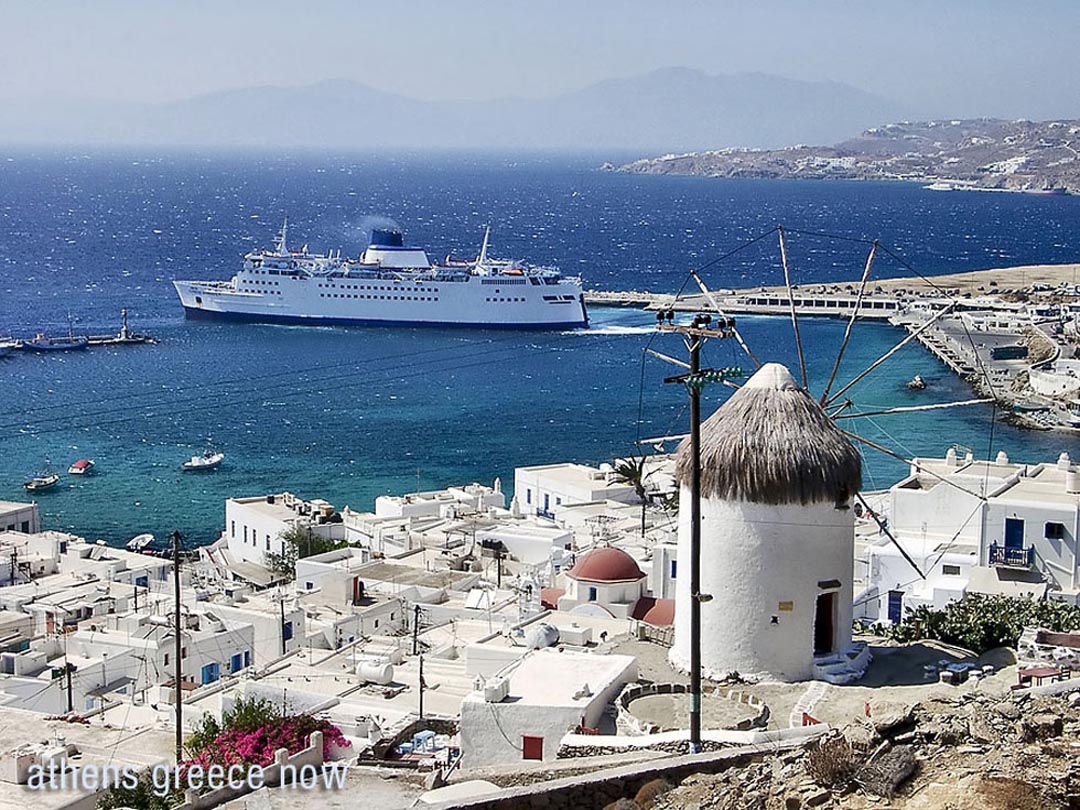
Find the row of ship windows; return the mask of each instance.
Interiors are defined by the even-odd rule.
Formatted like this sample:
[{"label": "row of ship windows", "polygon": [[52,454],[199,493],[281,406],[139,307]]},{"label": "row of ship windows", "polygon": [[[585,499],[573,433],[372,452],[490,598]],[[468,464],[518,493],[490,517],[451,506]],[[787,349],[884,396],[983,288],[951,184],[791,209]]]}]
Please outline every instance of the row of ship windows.
[{"label": "row of ship windows", "polygon": [[[349,285],[327,284],[319,283],[317,287],[329,289],[361,290],[371,290],[395,292],[405,291],[405,288],[398,286],[373,286]],[[436,293],[439,291],[434,288],[424,288],[411,288],[407,291],[413,292],[432,293]]]},{"label": "row of ship windows", "polygon": [[438,297],[424,296],[400,296],[378,295],[350,294],[320,293],[320,297],[327,298],[341,298],[364,299],[419,301],[439,301]]},{"label": "row of ship windows", "polygon": [[240,290],[242,292],[255,292],[263,294],[269,294],[282,295],[281,291],[277,290],[268,290],[256,288],[245,288],[241,287]]},{"label": "row of ship windows", "polygon": [[490,302],[525,302],[527,298],[519,297],[514,297],[512,298],[486,298],[485,301]]},{"label": "row of ship windows", "polygon": [[265,285],[275,285],[273,286],[279,285],[279,281],[261,280],[254,280],[249,283]]}]

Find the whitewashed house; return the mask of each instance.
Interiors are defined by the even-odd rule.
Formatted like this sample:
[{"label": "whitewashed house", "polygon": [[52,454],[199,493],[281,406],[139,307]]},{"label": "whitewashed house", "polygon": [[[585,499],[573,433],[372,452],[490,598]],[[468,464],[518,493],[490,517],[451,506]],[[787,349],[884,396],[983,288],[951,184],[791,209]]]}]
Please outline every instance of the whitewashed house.
[{"label": "whitewashed house", "polygon": [[856,617],[868,621],[899,622],[908,610],[923,605],[939,608],[968,592],[1061,599],[1076,604],[1080,599],[1080,568],[1077,563],[1077,538],[1080,527],[1080,481],[1075,466],[1066,452],[1054,463],[1032,464],[1012,463],[1003,452],[993,461],[976,461],[969,453],[962,457],[951,448],[944,458],[915,458],[909,476],[891,488],[887,517],[889,531],[919,569],[917,573],[883,532],[866,547],[864,588],[857,600]]}]

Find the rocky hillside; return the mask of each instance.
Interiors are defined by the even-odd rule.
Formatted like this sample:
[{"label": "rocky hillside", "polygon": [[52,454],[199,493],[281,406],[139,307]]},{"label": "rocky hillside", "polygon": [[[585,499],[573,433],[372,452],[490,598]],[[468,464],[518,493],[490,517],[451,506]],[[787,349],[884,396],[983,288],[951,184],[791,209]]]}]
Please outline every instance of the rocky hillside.
[{"label": "rocky hillside", "polygon": [[892,124],[867,130],[857,137],[830,147],[798,146],[775,150],[726,149],[642,159],[617,168],[621,171],[656,174],[698,175],[712,177],[898,180],[938,183],[940,188],[1080,193],[1080,120],[1039,122],[976,119]]}]

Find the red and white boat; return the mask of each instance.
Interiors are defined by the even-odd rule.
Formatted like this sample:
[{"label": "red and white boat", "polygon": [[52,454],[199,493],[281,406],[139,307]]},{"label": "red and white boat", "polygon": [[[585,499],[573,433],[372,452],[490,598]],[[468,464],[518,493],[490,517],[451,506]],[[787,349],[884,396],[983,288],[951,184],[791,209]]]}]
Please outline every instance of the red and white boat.
[{"label": "red and white boat", "polygon": [[68,473],[74,475],[84,475],[90,473],[93,469],[95,465],[94,461],[85,459],[81,459],[74,462],[68,469]]}]

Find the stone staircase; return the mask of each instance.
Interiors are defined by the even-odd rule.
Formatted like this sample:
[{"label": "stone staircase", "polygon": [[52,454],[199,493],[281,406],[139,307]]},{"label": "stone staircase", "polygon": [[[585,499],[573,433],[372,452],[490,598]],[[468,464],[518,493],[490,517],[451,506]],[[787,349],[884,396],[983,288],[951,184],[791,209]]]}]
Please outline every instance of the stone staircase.
[{"label": "stone staircase", "polygon": [[861,678],[864,674],[872,659],[869,647],[863,642],[853,642],[850,647],[839,653],[815,657],[813,668],[813,679],[837,685],[844,685],[849,684]]}]

